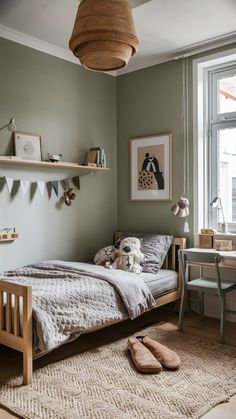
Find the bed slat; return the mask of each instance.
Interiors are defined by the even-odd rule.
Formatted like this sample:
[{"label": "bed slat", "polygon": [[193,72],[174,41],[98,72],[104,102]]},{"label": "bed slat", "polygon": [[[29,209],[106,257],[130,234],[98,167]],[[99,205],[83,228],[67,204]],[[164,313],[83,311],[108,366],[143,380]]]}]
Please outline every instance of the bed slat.
[{"label": "bed slat", "polygon": [[11,324],[12,302],[12,294],[8,293],[7,292],[7,296],[6,311],[6,329],[7,333],[11,333]]},{"label": "bed slat", "polygon": [[20,325],[19,310],[19,296],[15,296],[15,300],[14,313],[14,334],[15,336],[19,336],[20,329]]}]

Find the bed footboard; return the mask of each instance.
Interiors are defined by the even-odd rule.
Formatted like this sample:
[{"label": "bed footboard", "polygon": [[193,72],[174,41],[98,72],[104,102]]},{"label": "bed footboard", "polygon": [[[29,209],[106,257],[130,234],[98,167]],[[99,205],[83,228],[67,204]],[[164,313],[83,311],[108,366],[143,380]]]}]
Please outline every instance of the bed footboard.
[{"label": "bed footboard", "polygon": [[23,353],[23,383],[26,385],[32,383],[32,288],[29,286],[25,286],[6,281],[0,280],[0,343]]}]

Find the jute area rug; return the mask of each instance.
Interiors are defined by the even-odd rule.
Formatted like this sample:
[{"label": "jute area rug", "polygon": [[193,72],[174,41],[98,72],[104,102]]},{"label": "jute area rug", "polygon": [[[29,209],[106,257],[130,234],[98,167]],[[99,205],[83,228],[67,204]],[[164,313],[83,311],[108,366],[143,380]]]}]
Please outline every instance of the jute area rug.
[{"label": "jute area rug", "polygon": [[187,336],[177,331],[164,331],[155,326],[146,329],[138,333],[147,335],[177,351],[182,361],[182,365],[179,371],[164,371],[159,374],[153,375],[140,374],[134,368],[127,351],[127,339],[123,339],[105,346],[85,352],[35,371],[32,386],[21,386],[21,378],[16,378],[9,382],[3,384],[0,389],[0,403],[11,411],[23,418],[35,419],[39,418],[52,419],[81,419],[86,418],[113,419],[140,418],[157,419],[198,418],[219,403],[225,401],[236,392],[236,367],[235,348],[199,339],[195,337]]}]

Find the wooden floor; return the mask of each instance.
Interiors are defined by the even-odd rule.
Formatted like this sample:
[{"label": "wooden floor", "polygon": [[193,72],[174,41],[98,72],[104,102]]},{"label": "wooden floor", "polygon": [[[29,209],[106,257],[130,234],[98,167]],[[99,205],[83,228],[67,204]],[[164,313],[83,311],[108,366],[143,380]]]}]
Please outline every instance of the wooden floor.
[{"label": "wooden floor", "polygon": [[[156,309],[132,321],[128,320],[124,322],[102,330],[89,334],[81,336],[75,341],[62,347],[39,359],[34,362],[34,369],[40,368],[46,365],[74,355],[84,351],[130,335],[147,326],[153,323],[159,323],[162,328],[167,330],[176,329],[178,319],[177,314],[167,310]],[[195,313],[190,312],[185,315],[185,321],[184,325],[185,329],[184,333],[202,337],[206,337],[210,340],[214,341],[218,341],[219,335],[219,320],[207,318],[202,323]],[[21,372],[21,355],[0,345],[0,381],[8,378]],[[233,396],[228,403],[223,403],[217,406],[201,418],[208,419],[236,419],[236,396]],[[226,326],[226,343],[236,346],[236,323],[230,323],[228,322]],[[6,419],[15,418],[15,416],[0,408],[0,419]]]}]

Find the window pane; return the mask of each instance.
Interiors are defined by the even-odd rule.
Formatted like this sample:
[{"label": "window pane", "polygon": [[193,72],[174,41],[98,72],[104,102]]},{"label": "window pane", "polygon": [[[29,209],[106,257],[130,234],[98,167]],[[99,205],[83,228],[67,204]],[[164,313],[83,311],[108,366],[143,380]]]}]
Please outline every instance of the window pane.
[{"label": "window pane", "polygon": [[232,221],[236,222],[236,177],[235,177],[233,178],[232,179]]},{"label": "window pane", "polygon": [[[219,169],[219,176],[218,181],[219,191],[219,195],[222,201],[222,205],[226,221],[228,223],[236,222],[236,128],[229,128],[225,129],[221,129],[218,131]],[[222,216],[221,211],[218,211],[218,222],[222,222]],[[236,223],[234,228],[233,224],[229,229],[236,231]]]},{"label": "window pane", "polygon": [[223,113],[227,113],[236,112],[236,75],[233,76],[220,79],[218,83],[219,89],[219,106],[218,113],[222,114]]}]

